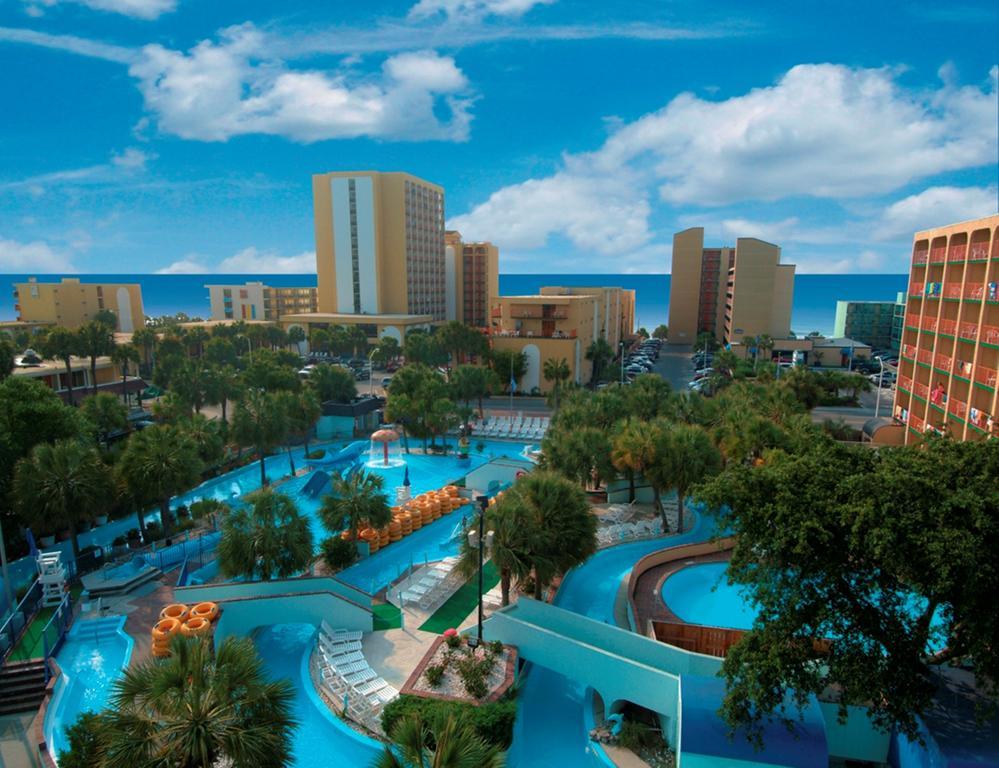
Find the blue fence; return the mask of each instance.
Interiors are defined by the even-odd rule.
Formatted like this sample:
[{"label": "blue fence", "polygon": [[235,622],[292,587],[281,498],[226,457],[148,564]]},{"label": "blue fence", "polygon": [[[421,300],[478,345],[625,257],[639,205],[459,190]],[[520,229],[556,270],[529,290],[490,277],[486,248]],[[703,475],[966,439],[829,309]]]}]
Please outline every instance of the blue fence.
[{"label": "blue fence", "polygon": [[36,579],[11,613],[0,627],[0,647],[4,661],[9,653],[13,649],[33,617],[39,609],[42,597],[42,589],[40,583]]},{"label": "blue fence", "polygon": [[51,675],[50,666],[47,661],[57,653],[60,648],[72,621],[73,602],[71,594],[67,592],[59,606],[42,631],[43,649],[45,664],[45,681],[49,681]]}]

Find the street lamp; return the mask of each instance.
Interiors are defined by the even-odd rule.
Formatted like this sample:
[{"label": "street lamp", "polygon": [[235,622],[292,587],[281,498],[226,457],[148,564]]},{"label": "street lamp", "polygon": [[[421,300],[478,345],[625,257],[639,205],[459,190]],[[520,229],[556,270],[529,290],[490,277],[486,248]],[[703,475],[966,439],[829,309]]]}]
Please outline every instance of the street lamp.
[{"label": "street lamp", "polygon": [[623,387],[625,376],[625,356],[624,352],[625,348],[625,343],[623,340],[619,342],[620,368],[620,383]]},{"label": "street lamp", "polygon": [[378,349],[375,349],[370,352],[368,356],[369,366],[369,395],[373,398],[373,357],[376,353]]},{"label": "street lamp", "polygon": [[492,546],[494,532],[490,530],[487,534],[484,530],[485,522],[485,514],[488,507],[489,497],[484,495],[476,498],[480,506],[480,511],[477,530],[473,527],[468,533],[468,540],[471,547],[478,550],[478,631],[474,643],[469,639],[469,645],[475,647],[483,641],[483,565],[485,548]]},{"label": "street lamp", "polygon": [[884,361],[882,356],[876,356],[876,358],[879,362],[880,367],[878,383],[878,389],[877,393],[874,417],[878,419],[879,409],[882,392],[884,369]]}]

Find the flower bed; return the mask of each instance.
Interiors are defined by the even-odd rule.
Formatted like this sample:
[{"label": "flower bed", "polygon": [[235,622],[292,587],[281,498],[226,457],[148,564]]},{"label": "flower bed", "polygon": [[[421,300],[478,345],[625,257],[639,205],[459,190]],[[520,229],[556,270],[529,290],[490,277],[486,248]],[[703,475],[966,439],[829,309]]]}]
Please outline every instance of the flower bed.
[{"label": "flower bed", "polygon": [[473,703],[496,701],[510,688],[515,678],[516,664],[516,650],[500,643],[487,643],[476,648],[469,647],[466,637],[449,630],[450,635],[445,634],[436,640],[408,680],[401,692],[418,696]]}]

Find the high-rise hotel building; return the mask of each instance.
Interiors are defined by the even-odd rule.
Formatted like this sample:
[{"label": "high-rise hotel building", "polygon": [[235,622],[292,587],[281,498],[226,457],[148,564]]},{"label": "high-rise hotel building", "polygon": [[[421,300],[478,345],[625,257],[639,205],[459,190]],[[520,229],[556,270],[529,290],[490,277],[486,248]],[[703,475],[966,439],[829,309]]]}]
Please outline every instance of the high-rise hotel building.
[{"label": "high-rise hotel building", "polygon": [[470,326],[484,329],[489,327],[490,308],[499,293],[498,282],[498,248],[490,242],[464,242],[459,231],[446,231],[445,236],[446,274],[446,319],[459,321]]},{"label": "high-rise hotel building", "polygon": [[669,343],[674,344],[693,344],[700,333],[711,333],[722,343],[739,343],[745,338],[767,334],[776,340],[789,337],[795,266],[780,263],[781,247],[753,238],[738,238],[735,247],[704,248],[704,228],[691,228],[674,235],[669,306]]},{"label": "high-rise hotel building", "polygon": [[980,219],[919,232],[914,237],[910,277],[893,414],[898,421],[906,424],[905,443],[917,442],[926,431],[934,431],[964,440],[978,440],[998,435],[997,372],[999,368],[999,214]]},{"label": "high-rise hotel building", "polygon": [[406,173],[363,172],[328,172],[312,176],[318,283],[318,309],[320,313],[366,315],[429,315],[433,321],[444,321],[446,316],[446,282],[444,228],[444,190],[438,186]]}]

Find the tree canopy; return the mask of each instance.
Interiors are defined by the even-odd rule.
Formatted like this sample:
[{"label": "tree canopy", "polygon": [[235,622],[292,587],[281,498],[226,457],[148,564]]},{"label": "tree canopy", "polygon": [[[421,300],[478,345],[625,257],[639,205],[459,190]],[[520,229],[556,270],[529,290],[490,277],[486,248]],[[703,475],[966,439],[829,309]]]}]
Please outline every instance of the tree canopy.
[{"label": "tree canopy", "polygon": [[863,704],[876,724],[916,736],[918,715],[926,710],[934,694],[933,666],[960,661],[973,664],[978,685],[995,702],[999,677],[999,617],[994,602],[999,583],[994,554],[999,546],[999,442],[959,443],[933,438],[919,446],[863,450],[823,441],[790,451],[766,450],[758,467],[737,461],[696,493],[701,500],[722,512],[721,522],[738,537],[728,573],[730,580],[747,588],[760,610],[754,626],[729,653],[722,668],[729,687],[721,712],[732,726],[745,726],[758,737],[764,717],[793,718],[783,707],[787,696],[798,705],[833,686],[841,706]]},{"label": "tree canopy", "polygon": [[248,497],[249,506],[234,510],[224,517],[221,528],[222,536],[219,546],[219,562],[221,570],[226,576],[265,580],[273,578],[288,578],[296,575],[308,567],[313,555],[313,538],[308,518],[302,515],[289,497],[266,488],[255,492]]}]

